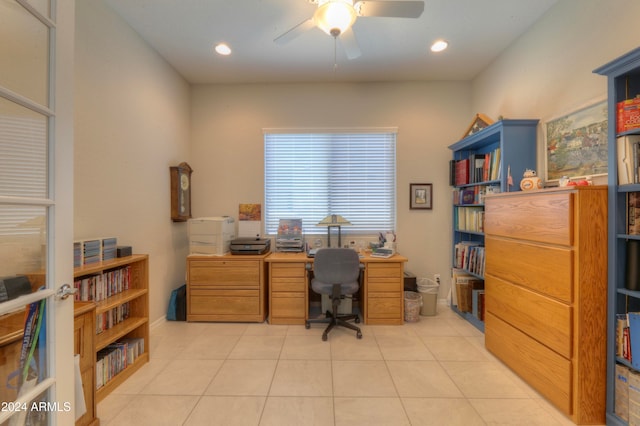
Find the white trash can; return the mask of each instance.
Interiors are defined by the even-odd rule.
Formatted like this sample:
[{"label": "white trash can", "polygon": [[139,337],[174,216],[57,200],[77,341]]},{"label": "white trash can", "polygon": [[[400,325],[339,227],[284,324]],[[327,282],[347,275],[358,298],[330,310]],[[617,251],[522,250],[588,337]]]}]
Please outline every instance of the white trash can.
[{"label": "white trash can", "polygon": [[425,316],[433,316],[437,314],[437,301],[439,289],[439,284],[436,282],[428,278],[421,278],[417,280],[417,287],[418,293],[422,296],[423,302],[420,311],[420,315]]}]

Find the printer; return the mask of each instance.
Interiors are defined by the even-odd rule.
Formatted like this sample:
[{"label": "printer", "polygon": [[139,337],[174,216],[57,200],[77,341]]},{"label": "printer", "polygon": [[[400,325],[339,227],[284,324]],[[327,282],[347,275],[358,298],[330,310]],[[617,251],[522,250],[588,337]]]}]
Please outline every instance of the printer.
[{"label": "printer", "polygon": [[271,240],[252,237],[246,238],[239,238],[231,240],[230,245],[230,250],[232,254],[243,254],[247,255],[251,254],[255,255],[258,254],[262,254],[270,251],[270,246]]}]

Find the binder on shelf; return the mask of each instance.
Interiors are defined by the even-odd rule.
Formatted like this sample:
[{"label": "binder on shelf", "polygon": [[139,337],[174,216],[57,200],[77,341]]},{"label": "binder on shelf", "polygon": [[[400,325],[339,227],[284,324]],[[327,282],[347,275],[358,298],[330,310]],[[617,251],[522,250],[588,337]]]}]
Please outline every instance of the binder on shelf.
[{"label": "binder on shelf", "polygon": [[628,312],[629,329],[631,350],[631,363],[633,368],[640,371],[640,312]]}]

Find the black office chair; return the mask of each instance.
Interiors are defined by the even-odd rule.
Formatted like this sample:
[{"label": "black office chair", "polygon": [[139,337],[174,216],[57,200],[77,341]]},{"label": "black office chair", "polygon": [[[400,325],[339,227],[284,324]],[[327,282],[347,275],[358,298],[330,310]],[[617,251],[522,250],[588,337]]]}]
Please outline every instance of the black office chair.
[{"label": "black office chair", "polygon": [[311,281],[311,287],[316,293],[329,295],[332,303],[332,312],[326,312],[326,318],[314,319],[305,321],[305,328],[310,329],[310,323],[316,323],[320,322],[328,324],[322,336],[323,341],[327,340],[329,331],[336,326],[342,326],[356,331],[356,337],[361,340],[362,336],[360,328],[346,321],[354,320],[358,324],[360,320],[358,314],[339,315],[338,310],[341,300],[347,295],[356,293],[359,289],[361,265],[357,252],[348,248],[326,248],[316,251],[313,268],[314,277]]}]

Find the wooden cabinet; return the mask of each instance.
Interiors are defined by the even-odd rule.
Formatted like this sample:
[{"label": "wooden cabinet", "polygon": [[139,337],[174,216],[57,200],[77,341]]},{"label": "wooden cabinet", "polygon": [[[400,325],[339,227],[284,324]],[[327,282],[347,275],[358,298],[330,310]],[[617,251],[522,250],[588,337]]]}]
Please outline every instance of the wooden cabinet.
[{"label": "wooden cabinet", "polygon": [[592,187],[571,187],[527,192],[507,193],[488,196],[485,201],[485,234],[486,256],[485,293],[486,310],[485,321],[485,343],[487,348],[552,403],[578,424],[603,424],[605,419],[606,337],[607,201],[606,186]]},{"label": "wooden cabinet", "polygon": [[308,316],[308,294],[306,262],[271,262],[269,270],[269,285],[270,289],[269,306],[269,322],[273,324],[304,324],[305,320]]},{"label": "wooden cabinet", "polygon": [[378,262],[371,260],[366,263],[365,274],[366,291],[364,293],[364,316],[366,324],[403,324],[404,320],[404,292],[403,269],[404,263],[399,259],[395,261],[391,258],[383,262]]},{"label": "wooden cabinet", "polygon": [[[112,286],[110,290],[97,298],[93,330],[95,337],[95,348],[97,359],[95,381],[97,388],[95,398],[98,403],[142,366],[149,361],[149,308],[148,304],[149,272],[149,260],[147,254],[136,254],[130,256],[78,267],[74,271],[75,287],[83,287],[81,291],[92,293],[91,289],[93,277],[102,281],[103,285]],[[117,370],[103,358],[115,355],[104,355],[119,346],[118,350],[123,350],[123,342],[128,342],[127,351],[130,360],[126,367]],[[97,324],[118,316],[116,312],[123,309],[128,312],[117,321],[97,334]],[[127,283],[121,287],[113,279],[113,274],[120,274]],[[142,340],[142,345],[134,347],[130,342]]]},{"label": "wooden cabinet", "polygon": [[[484,279],[484,268],[482,262],[462,262],[466,255],[460,256],[462,252],[470,253],[471,246],[478,253],[473,257],[482,259],[482,253],[484,242],[484,222],[485,212],[484,197],[487,192],[498,192],[519,191],[519,181],[526,169],[536,169],[536,134],[538,119],[520,120],[504,119],[497,122],[478,132],[473,134],[450,146],[453,154],[452,167],[454,191],[453,209],[452,264],[457,271],[455,275],[470,275],[472,279]],[[454,303],[451,308],[481,330],[485,328],[480,318],[482,313],[475,316],[460,305]],[[508,183],[508,174],[509,170],[516,185],[510,187]],[[456,291],[456,283],[452,282],[452,288]]]},{"label": "wooden cabinet", "polygon": [[95,381],[96,375],[95,371],[96,363],[95,336],[95,323],[96,317],[95,304],[91,302],[76,302],[74,305],[74,355],[79,355],[83,390],[86,408],[86,413],[76,421],[76,426],[96,425],[100,423],[97,417],[95,390]]},{"label": "wooden cabinet", "polygon": [[[616,411],[616,402],[629,405],[617,395],[616,372],[618,368],[625,370],[629,368],[632,373],[636,374],[640,371],[616,349],[616,325],[618,315],[625,317],[626,312],[640,312],[640,292],[625,287],[628,244],[635,244],[640,240],[640,236],[628,229],[627,216],[627,201],[630,196],[640,197],[640,181],[632,175],[629,183],[621,184],[618,180],[618,159],[626,157],[618,149],[618,138],[640,138],[640,128],[628,129],[622,128],[619,133],[616,125],[620,119],[617,108],[619,102],[636,98],[640,93],[640,47],[595,70],[596,73],[606,76],[608,81],[608,114],[609,118],[608,139],[609,236],[608,247],[609,264],[608,271],[608,293],[609,307],[607,321],[608,332],[607,347],[607,425],[622,425],[638,422],[640,415],[636,410],[633,420],[629,412],[627,417]],[[631,353],[632,359],[638,356]]]},{"label": "wooden cabinet", "polygon": [[187,260],[187,321],[235,321],[264,322],[267,310],[267,299],[266,268],[265,259],[269,254],[257,255],[228,255],[220,256],[188,255]]}]

